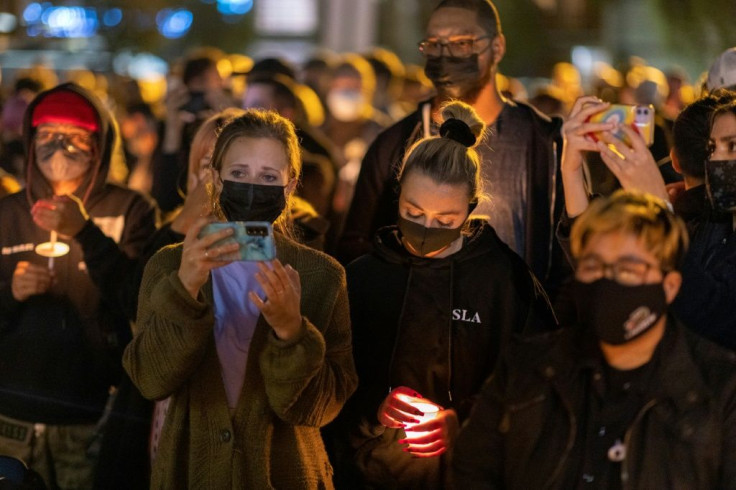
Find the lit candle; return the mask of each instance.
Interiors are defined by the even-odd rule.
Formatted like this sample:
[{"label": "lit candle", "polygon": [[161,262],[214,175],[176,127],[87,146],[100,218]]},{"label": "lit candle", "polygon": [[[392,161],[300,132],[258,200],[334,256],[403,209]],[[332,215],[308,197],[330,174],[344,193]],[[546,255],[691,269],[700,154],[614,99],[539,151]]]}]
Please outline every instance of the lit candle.
[{"label": "lit candle", "polygon": [[441,407],[429,401],[415,398],[403,395],[400,395],[400,399],[410,404],[416,409],[423,413],[423,415],[411,415],[420,422],[416,423],[406,423],[404,428],[407,439],[419,437],[426,433],[426,431],[415,431],[411,429],[417,425],[434,419],[437,415]]},{"label": "lit candle", "polygon": [[50,241],[39,244],[35,247],[35,252],[39,255],[49,258],[48,267],[51,270],[54,266],[54,258],[62,256],[69,252],[69,245],[65,243],[57,241],[58,237],[57,232],[51,230],[50,237]]}]

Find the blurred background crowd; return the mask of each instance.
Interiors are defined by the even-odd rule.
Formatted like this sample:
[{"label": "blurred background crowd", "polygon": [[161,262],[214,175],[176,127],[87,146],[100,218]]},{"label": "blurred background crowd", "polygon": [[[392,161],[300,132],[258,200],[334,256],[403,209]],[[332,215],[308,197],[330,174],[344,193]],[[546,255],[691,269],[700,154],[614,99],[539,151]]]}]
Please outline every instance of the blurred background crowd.
[{"label": "blurred background crowd", "polygon": [[[312,220],[311,226],[329,249],[340,229],[366,149],[380,131],[411,112],[434,92],[417,47],[432,6],[419,0],[354,2],[347,0],[191,0],[175,5],[171,2],[4,2],[0,15],[2,84],[2,146],[0,168],[23,185],[21,127],[23,112],[36,93],[70,80],[98,95],[116,116],[123,140],[113,159],[111,179],[154,197],[164,216],[183,202],[191,141],[198,123],[225,107],[263,107],[277,110],[297,124],[304,152],[305,168],[300,194],[323,220]],[[497,85],[506,97],[529,102],[546,114],[566,115],[577,96],[590,93],[611,102],[654,104],[658,113],[653,155],[663,164],[669,156],[671,121],[683,107],[699,95],[708,63],[726,46],[736,44],[727,26],[729,2],[679,1],[676,9],[659,0],[635,1],[526,0],[526,2],[497,1],[511,46],[501,64]],[[603,165],[590,164],[590,170],[600,192],[613,183]]]}]

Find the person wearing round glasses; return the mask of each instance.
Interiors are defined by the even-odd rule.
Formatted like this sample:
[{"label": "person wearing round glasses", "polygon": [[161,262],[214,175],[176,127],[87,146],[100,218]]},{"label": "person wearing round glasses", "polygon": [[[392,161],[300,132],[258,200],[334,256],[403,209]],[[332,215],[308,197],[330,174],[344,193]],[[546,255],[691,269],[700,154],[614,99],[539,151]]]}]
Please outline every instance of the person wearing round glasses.
[{"label": "person wearing round glasses", "polygon": [[668,209],[665,202],[649,194],[622,190],[607,198],[596,199],[574,223],[571,235],[572,252],[577,262],[573,295],[578,308],[578,324],[543,338],[521,340],[508,349],[493,378],[488,380],[456,441],[452,460],[454,488],[639,488],[711,489],[736,487],[736,355],[690,332],[671,315],[670,307],[682,284],[681,268],[688,241],[685,223]]},{"label": "person wearing round glasses", "polygon": [[505,243],[524,259],[552,295],[562,277],[570,273],[554,237],[553,226],[562,208],[556,151],[560,147],[561,118],[550,119],[526,104],[502,97],[496,82],[496,76],[506,50],[506,42],[496,8],[490,0],[443,0],[437,4],[429,20],[424,37],[417,46],[425,61],[425,73],[436,88],[436,96],[420,104],[417,110],[379,135],[364,157],[353,200],[337,250],[338,258],[345,263],[371,250],[372,236],[380,228],[394,224],[398,209],[398,190],[393,181],[407,148],[420,139],[438,134],[441,123],[440,108],[445,101],[457,99],[470,105],[487,126],[477,148],[481,161],[481,176],[484,186],[494,196],[493,203],[480,204],[473,214],[485,217]]}]

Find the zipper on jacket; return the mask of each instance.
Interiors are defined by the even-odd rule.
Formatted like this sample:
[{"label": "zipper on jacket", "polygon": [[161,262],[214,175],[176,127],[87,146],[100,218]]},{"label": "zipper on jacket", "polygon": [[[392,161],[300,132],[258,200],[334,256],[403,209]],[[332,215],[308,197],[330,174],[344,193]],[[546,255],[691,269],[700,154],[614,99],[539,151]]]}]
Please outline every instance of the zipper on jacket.
[{"label": "zipper on jacket", "polygon": [[624,436],[624,446],[626,450],[626,455],[621,466],[621,479],[622,489],[629,488],[628,480],[629,478],[628,461],[630,460],[630,450],[629,452],[631,435],[635,427],[641,420],[648,411],[658,403],[658,399],[652,399],[638,412],[634,420],[627,430]]},{"label": "zipper on jacket", "polygon": [[559,164],[557,156],[557,143],[553,139],[552,144],[552,158],[553,162],[551,175],[550,196],[550,233],[548,239],[548,255],[545,273],[545,277],[548,281],[551,276],[554,244],[556,239],[556,230],[555,209],[557,197],[557,171]]},{"label": "zipper on jacket", "polygon": [[577,422],[572,409],[568,402],[559,392],[555,386],[556,395],[561,399],[567,410],[568,418],[570,425],[569,437],[564,451],[555,470],[543,488],[551,488],[555,481],[561,473],[566,461],[570,454],[574,446],[577,435]]}]

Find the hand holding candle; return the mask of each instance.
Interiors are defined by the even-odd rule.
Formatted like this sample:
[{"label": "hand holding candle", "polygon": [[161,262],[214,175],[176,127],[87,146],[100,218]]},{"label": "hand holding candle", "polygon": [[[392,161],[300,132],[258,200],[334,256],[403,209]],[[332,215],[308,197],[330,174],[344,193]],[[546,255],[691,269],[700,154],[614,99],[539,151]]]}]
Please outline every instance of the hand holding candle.
[{"label": "hand holding candle", "polygon": [[439,456],[450,448],[458,431],[459,425],[456,412],[452,409],[445,409],[411,389],[403,386],[395,389],[389,394],[379,408],[378,419],[385,426],[391,428],[404,428],[407,438],[397,441],[401,444],[406,444],[404,450],[416,457],[426,458]]},{"label": "hand holding candle", "polygon": [[426,413],[423,421],[405,430],[407,438],[397,441],[401,444],[406,444],[404,451],[415,457],[428,458],[439,456],[451,448],[459,429],[459,423],[455,409],[445,409],[433,404],[437,411]]},{"label": "hand holding candle", "polygon": [[385,426],[391,428],[404,428],[406,424],[416,424],[420,422],[420,418],[423,414],[420,410],[414,407],[409,401],[413,399],[422,399],[421,395],[414,390],[404,386],[400,386],[391,391],[384,400],[379,408],[377,416],[380,423]]},{"label": "hand holding candle", "polygon": [[54,281],[54,276],[53,272],[45,267],[31,263],[27,261],[21,261],[16,264],[11,283],[11,291],[14,299],[19,302],[25,301],[32,296],[42,294],[48,291],[51,287]]},{"label": "hand holding candle", "polygon": [[34,223],[41,228],[49,232],[56,231],[60,236],[73,237],[80,232],[89,218],[85,209],[80,199],[75,196],[70,194],[65,196],[54,196],[53,199],[40,199],[32,206],[31,213]]}]

